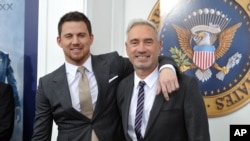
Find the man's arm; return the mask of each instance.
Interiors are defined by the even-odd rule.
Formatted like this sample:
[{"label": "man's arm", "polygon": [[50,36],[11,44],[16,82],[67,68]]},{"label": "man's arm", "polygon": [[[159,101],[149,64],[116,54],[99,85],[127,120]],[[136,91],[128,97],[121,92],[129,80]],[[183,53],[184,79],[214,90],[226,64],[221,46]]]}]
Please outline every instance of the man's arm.
[{"label": "man's arm", "polygon": [[45,96],[43,87],[47,87],[43,85],[41,78],[39,80],[39,83],[36,95],[36,104],[34,124],[33,130],[32,141],[50,141],[51,139],[52,130],[53,120],[51,109],[49,102],[46,96]]},{"label": "man's arm", "polygon": [[[177,76],[179,72],[177,65],[173,59],[169,57],[165,56],[159,56],[159,65],[160,73],[158,89],[158,95],[162,91],[166,100],[169,100],[169,93],[170,93],[178,89],[179,87]],[[120,56],[119,55],[117,52],[110,53],[111,56],[116,56],[112,59],[116,60],[112,63],[118,63],[118,65],[113,64],[115,65],[113,66],[121,66],[117,68],[121,69],[119,70],[120,74],[119,75],[120,79],[122,79],[127,76],[134,71],[132,63],[130,62],[128,58]],[[168,66],[169,64],[171,67]],[[167,67],[163,67],[166,66],[167,65]],[[121,61],[116,61],[119,60]]]},{"label": "man's arm", "polygon": [[[179,87],[179,85],[177,75],[179,74],[179,70],[177,65],[174,60],[170,57],[164,56],[159,56],[159,67],[160,71],[159,78],[159,82],[158,86],[157,93],[158,94],[162,91],[166,100],[169,100],[169,94],[174,91],[178,89]],[[161,68],[164,66],[165,66],[167,67]],[[167,66],[165,65],[169,65],[171,66]]]}]

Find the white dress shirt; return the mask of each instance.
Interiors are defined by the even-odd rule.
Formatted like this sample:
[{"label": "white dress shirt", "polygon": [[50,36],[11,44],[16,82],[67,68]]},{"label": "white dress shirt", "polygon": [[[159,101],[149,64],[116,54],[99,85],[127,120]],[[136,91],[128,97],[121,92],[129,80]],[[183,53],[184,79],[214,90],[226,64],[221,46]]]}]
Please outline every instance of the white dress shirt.
[{"label": "white dress shirt", "polygon": [[[156,67],[154,71],[148,76],[143,80],[146,84],[144,87],[144,107],[142,119],[141,132],[142,136],[144,137],[145,132],[149,118],[151,109],[153,105],[154,100],[157,92],[158,79],[159,75],[158,67]],[[134,128],[136,112],[137,104],[137,100],[139,88],[139,81],[141,81],[141,80],[134,72],[134,86],[133,93],[130,105],[128,121],[128,133],[131,138],[133,141],[137,141]]]},{"label": "white dress shirt", "polygon": [[[80,72],[77,71],[77,70],[79,66],[76,66],[71,64],[67,62],[65,62],[66,71],[68,83],[73,108],[80,112],[80,108],[79,91],[78,86],[79,80],[81,76]],[[95,108],[96,103],[98,95],[98,88],[97,83],[92,67],[91,60],[91,56],[90,56],[83,65],[85,68],[85,74],[86,74],[89,81],[90,90],[92,99],[93,108]]]}]

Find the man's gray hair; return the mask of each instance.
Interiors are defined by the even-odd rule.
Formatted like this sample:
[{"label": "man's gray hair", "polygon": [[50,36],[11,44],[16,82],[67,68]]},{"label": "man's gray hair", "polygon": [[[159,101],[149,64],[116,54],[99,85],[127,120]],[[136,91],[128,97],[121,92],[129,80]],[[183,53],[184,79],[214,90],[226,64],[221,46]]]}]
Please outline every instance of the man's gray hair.
[{"label": "man's gray hair", "polygon": [[129,24],[127,28],[126,34],[128,35],[129,32],[134,26],[139,25],[147,25],[153,28],[157,35],[158,31],[156,24],[151,21],[143,19],[135,19],[133,20],[129,23]]}]

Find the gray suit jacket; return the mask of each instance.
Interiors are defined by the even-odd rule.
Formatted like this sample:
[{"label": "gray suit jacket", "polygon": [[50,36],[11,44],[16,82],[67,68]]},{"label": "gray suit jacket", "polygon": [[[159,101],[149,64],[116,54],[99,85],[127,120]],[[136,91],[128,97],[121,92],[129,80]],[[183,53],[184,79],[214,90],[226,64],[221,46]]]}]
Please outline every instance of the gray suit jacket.
[{"label": "gray suit jacket", "polygon": [[[58,126],[58,141],[90,141],[92,128],[94,129],[100,141],[122,141],[124,138],[121,126],[120,117],[117,110],[115,91],[119,81],[133,71],[133,68],[129,60],[121,57],[116,53],[110,53],[104,55],[92,56],[92,64],[98,86],[98,90],[99,92],[97,101],[92,120],[89,119],[73,108],[70,95],[66,74],[65,65],[63,65],[53,72],[39,79],[39,84],[36,96],[36,108],[34,126],[34,132],[32,138],[33,141],[47,141],[51,140],[52,125],[53,119]],[[116,76],[118,77],[110,82],[110,80]]]},{"label": "gray suit jacket", "polygon": [[[208,122],[206,111],[202,97],[199,91],[198,85],[196,80],[180,73],[179,78],[180,89],[172,93],[169,101],[165,101],[163,95],[157,95],[154,102],[150,115],[147,127],[145,132],[144,141],[210,141]],[[128,75],[128,77],[121,81],[117,89],[117,97],[118,107],[119,111],[122,116],[122,122],[125,136],[127,141],[132,141],[127,132],[128,130],[128,119],[130,103],[132,95],[133,90],[134,78],[134,74]]]}]

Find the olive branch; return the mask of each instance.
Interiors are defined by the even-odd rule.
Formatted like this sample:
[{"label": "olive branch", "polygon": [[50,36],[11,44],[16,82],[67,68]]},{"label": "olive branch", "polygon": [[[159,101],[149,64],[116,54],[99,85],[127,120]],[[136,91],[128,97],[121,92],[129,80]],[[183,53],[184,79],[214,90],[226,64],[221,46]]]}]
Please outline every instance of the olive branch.
[{"label": "olive branch", "polygon": [[179,49],[175,46],[174,47],[170,47],[169,52],[171,53],[171,57],[172,57],[179,67],[184,66],[191,66],[191,63],[190,63],[188,58],[187,58],[186,54],[185,54]]}]

